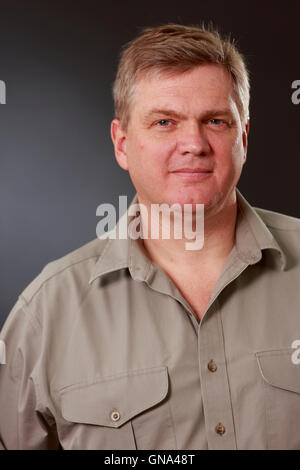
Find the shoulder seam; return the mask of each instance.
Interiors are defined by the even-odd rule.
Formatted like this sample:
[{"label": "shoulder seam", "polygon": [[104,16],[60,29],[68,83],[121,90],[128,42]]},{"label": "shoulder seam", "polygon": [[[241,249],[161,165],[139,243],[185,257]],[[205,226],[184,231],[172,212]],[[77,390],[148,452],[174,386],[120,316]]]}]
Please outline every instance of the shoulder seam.
[{"label": "shoulder seam", "polygon": [[[24,300],[26,304],[27,306],[28,304],[28,303],[32,301],[32,300],[40,290],[46,282],[50,280],[57,275],[60,274],[67,269],[75,265],[88,260],[91,259],[95,258],[98,259],[100,255],[94,255],[96,256],[91,256],[69,264],[48,277],[44,280],[38,288],[33,294],[27,302],[26,298],[22,295],[21,295]],[[27,289],[26,287],[23,292]],[[44,269],[48,266],[46,265]],[[42,273],[41,271],[40,276]],[[55,263],[55,261],[52,262]],[[48,265],[50,264],[49,262]]]},{"label": "shoulder seam", "polygon": [[20,293],[19,298],[22,300],[23,304],[21,307],[33,329],[34,329],[37,334],[40,334],[42,330],[41,324],[40,324],[38,320],[34,315],[29,308],[28,302],[27,301],[25,297],[21,294]]},{"label": "shoulder seam", "polygon": [[298,228],[286,228],[275,226],[266,222],[265,221],[266,226],[272,228],[277,229],[275,230],[290,231],[292,232],[293,231],[299,232],[300,231],[300,227]]}]

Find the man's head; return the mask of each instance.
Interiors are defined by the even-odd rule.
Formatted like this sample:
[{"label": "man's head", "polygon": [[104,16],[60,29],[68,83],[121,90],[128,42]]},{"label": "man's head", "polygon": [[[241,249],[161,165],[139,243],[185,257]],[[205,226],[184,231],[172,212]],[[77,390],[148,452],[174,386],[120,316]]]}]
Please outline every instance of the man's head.
[{"label": "man's head", "polygon": [[[111,129],[117,161],[122,168],[128,170],[141,202],[146,203],[204,203],[207,208],[222,204],[234,188],[239,178],[246,156],[248,126],[249,84],[247,71],[242,57],[233,44],[226,40],[222,40],[217,32],[200,28],[175,25],[146,29],[142,35],[127,45],[122,55],[114,86],[115,114]],[[209,171],[207,174],[183,174],[187,169]]]},{"label": "man's head", "polygon": [[248,120],[249,110],[249,81],[248,74],[243,57],[232,42],[228,39],[222,39],[216,30],[182,25],[171,24],[152,28],[145,28],[140,36],[126,44],[123,50],[113,88],[113,95],[115,107],[115,118],[119,119],[123,128],[126,129],[130,118],[130,109],[134,99],[135,91],[139,81],[164,72],[177,73],[188,71],[200,65],[209,64],[221,65],[226,68],[232,77],[235,99],[243,125]]}]

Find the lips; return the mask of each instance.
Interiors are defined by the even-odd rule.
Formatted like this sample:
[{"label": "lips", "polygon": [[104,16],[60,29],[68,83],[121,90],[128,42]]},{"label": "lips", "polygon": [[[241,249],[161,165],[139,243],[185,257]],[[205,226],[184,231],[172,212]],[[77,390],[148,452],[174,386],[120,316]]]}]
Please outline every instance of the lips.
[{"label": "lips", "polygon": [[200,168],[183,168],[179,169],[172,171],[174,173],[211,173],[212,171],[212,170]]},{"label": "lips", "polygon": [[174,176],[175,177],[190,182],[201,182],[206,180],[210,178],[210,177],[213,173],[213,169],[201,168],[188,168],[184,167],[176,170],[174,170],[171,172]]}]

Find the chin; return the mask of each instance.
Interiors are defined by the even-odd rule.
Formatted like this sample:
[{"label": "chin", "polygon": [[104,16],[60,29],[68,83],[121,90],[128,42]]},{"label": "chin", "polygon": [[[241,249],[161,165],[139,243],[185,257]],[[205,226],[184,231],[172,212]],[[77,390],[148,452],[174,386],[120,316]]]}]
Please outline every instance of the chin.
[{"label": "chin", "polygon": [[173,197],[172,200],[173,201],[169,204],[178,203],[183,207],[185,203],[186,204],[190,204],[194,205],[199,204],[210,205],[213,201],[213,197],[209,195],[200,194],[190,195],[186,194],[182,194],[184,195],[178,196],[178,195]]}]

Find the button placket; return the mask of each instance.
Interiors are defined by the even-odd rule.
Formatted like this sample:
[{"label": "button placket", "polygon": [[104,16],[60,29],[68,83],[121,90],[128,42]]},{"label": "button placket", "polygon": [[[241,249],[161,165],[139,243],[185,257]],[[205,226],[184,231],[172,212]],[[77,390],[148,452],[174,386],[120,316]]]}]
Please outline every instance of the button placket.
[{"label": "button placket", "polygon": [[[228,449],[236,449],[236,444],[233,419],[231,398],[226,365],[223,331],[218,298],[212,304],[204,322],[199,327],[198,339],[200,374],[204,412],[206,417],[206,422],[208,441],[208,447],[215,450]],[[226,423],[226,427],[222,423]],[[224,438],[220,439],[221,435]]]}]

